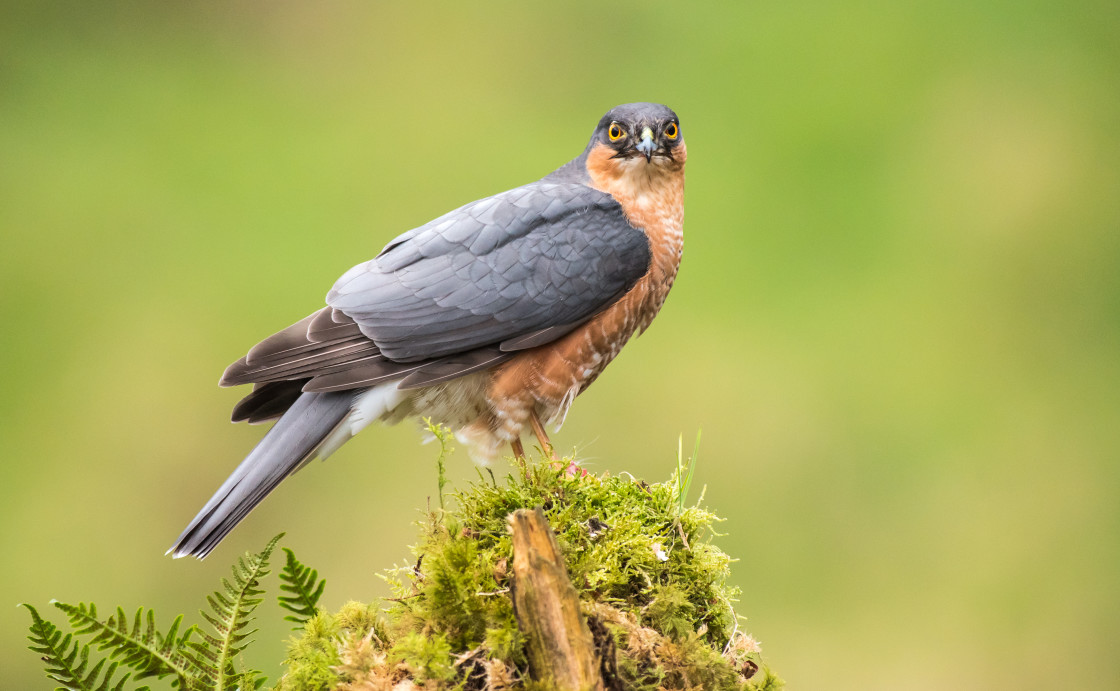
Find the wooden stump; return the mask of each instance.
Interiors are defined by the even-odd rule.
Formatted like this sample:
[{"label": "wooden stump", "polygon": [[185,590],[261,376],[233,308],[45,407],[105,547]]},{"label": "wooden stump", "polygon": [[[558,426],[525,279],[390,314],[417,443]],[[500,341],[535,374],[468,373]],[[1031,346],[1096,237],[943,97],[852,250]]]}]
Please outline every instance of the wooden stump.
[{"label": "wooden stump", "polygon": [[515,612],[519,628],[525,636],[531,674],[534,680],[560,691],[603,691],[604,685],[591,633],[580,611],[578,594],[571,583],[555,537],[541,509],[519,510],[509,516],[513,539],[513,576],[511,585]]}]

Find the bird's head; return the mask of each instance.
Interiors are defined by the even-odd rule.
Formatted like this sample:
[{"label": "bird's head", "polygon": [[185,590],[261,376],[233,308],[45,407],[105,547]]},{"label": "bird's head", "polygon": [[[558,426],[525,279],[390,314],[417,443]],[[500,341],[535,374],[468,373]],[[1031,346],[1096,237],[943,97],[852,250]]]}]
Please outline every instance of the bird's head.
[{"label": "bird's head", "polygon": [[592,137],[592,148],[601,146],[610,149],[612,158],[627,161],[643,158],[647,164],[655,163],[660,165],[674,160],[675,154],[683,149],[683,138],[678,117],[673,111],[664,105],[652,103],[635,103],[617,106],[602,117]]},{"label": "bird's head", "polygon": [[662,177],[682,173],[686,157],[686,149],[680,123],[676,113],[664,105],[652,103],[634,103],[617,106],[604,115],[593,133],[588,151],[587,166],[593,180],[600,180],[605,183],[608,179],[639,178],[648,183]]}]

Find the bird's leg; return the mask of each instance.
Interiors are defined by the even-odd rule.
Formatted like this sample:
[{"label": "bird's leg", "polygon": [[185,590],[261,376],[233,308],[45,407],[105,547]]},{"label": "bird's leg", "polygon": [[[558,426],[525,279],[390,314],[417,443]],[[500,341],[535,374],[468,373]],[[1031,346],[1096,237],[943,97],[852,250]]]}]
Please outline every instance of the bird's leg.
[{"label": "bird's leg", "polygon": [[559,460],[554,451],[545,429],[538,416],[534,408],[529,411],[529,417],[531,426],[535,435],[542,445],[542,450],[551,457],[554,462]]},{"label": "bird's leg", "polygon": [[530,422],[533,429],[534,433],[540,442],[544,451],[550,456],[553,462],[552,467],[558,470],[563,469],[565,474],[570,477],[583,477],[589,474],[584,470],[578,466],[574,458],[569,463],[565,468],[560,461],[535,410],[530,410]]},{"label": "bird's leg", "polygon": [[514,459],[521,468],[527,481],[529,478],[529,471],[527,463],[527,459],[520,437],[515,437],[510,443],[515,459]]}]

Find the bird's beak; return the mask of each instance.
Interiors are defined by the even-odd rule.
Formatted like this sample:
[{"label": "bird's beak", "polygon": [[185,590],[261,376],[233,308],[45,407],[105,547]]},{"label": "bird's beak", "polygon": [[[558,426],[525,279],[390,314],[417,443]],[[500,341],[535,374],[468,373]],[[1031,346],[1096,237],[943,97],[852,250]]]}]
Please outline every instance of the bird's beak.
[{"label": "bird's beak", "polygon": [[642,131],[640,137],[640,141],[635,147],[636,150],[644,155],[649,163],[657,146],[651,128],[645,127]]}]

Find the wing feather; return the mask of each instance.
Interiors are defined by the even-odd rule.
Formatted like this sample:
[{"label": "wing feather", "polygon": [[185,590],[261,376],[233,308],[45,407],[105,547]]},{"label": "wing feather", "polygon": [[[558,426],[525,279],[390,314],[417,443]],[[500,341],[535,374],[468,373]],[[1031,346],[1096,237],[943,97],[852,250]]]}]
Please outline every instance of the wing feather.
[{"label": "wing feather", "polygon": [[[650,252],[647,237],[628,223],[619,205],[610,196],[578,183],[537,182],[460,208],[394,240],[374,259],[351,269],[336,284],[328,296],[328,304],[352,318],[364,334],[392,361],[411,362],[434,359],[502,342],[517,343],[516,338],[564,324],[575,325],[603,309],[648,271]],[[557,337],[567,332],[551,331]]]},{"label": "wing feather", "polygon": [[280,414],[298,398],[298,391],[322,392],[361,388],[396,379],[402,389],[435,384],[496,365],[520,350],[543,345],[564,335],[618,299],[649,269],[650,249],[646,234],[628,224],[618,204],[610,196],[578,183],[541,181],[466,205],[394,239],[373,259],[347,271],[329,293],[326,307],[261,342],[226,370],[222,385],[256,382],[258,386],[235,409],[234,419],[263,420]]}]

